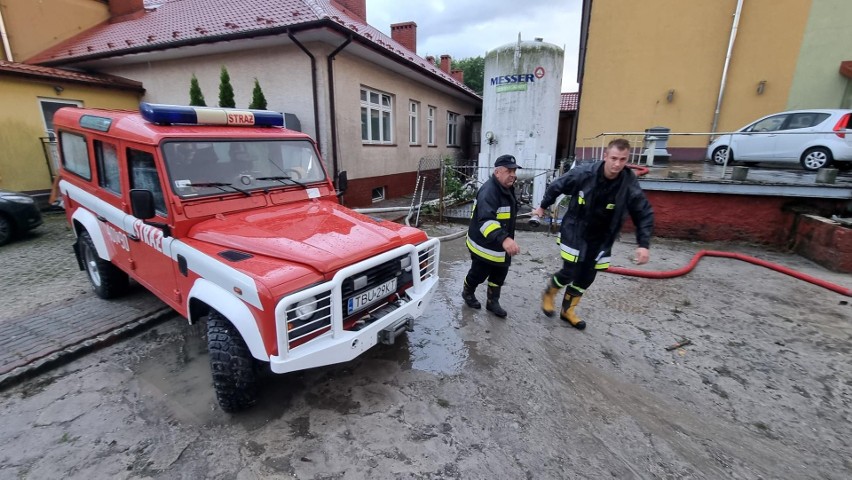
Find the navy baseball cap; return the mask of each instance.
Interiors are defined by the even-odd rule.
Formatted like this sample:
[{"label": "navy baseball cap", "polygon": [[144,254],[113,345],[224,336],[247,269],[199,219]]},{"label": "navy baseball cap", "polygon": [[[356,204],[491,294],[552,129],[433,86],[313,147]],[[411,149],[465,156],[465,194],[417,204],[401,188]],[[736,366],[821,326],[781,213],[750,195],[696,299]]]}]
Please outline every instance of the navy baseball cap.
[{"label": "navy baseball cap", "polygon": [[496,159],[494,166],[497,167],[505,167],[511,169],[518,169],[523,168],[516,163],[516,159],[511,155],[502,155]]}]

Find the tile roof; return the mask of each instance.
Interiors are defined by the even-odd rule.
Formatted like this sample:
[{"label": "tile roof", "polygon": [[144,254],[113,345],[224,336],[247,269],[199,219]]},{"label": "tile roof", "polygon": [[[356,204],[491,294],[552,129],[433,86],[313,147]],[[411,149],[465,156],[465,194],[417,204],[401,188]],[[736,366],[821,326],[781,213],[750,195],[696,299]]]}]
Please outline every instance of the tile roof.
[{"label": "tile roof", "polygon": [[290,29],[299,30],[338,24],[364,43],[372,44],[404,63],[412,63],[471,95],[476,96],[475,92],[375,28],[345,13],[328,0],[144,0],[145,12],[138,17],[115,23],[102,23],[28,59],[27,63],[57,65],[166,49],[256,36],[281,34]]},{"label": "tile roof", "polygon": [[140,92],[144,91],[142,83],[121,77],[103,74],[94,74],[49,67],[40,66],[0,60],[0,74],[7,74],[58,81],[63,81],[130,90],[135,90]]},{"label": "tile roof", "polygon": [[578,99],[579,95],[578,92],[562,92],[561,95],[560,111],[576,111],[578,108]]}]

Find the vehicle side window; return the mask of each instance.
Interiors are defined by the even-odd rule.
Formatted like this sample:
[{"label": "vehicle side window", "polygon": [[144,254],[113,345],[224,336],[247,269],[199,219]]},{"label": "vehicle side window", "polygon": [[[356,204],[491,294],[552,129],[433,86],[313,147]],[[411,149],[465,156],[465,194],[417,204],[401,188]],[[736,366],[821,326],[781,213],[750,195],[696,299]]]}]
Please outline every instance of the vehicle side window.
[{"label": "vehicle side window", "polygon": [[785,129],[789,130],[794,129],[808,128],[816,126],[826,120],[831,115],[826,113],[812,113],[801,113],[791,114],[789,122]]},{"label": "vehicle side window", "polygon": [[765,132],[776,131],[780,129],[789,115],[784,115],[778,115],[767,118],[760,121],[754,124],[750,130],[750,131],[755,132]]},{"label": "vehicle side window", "polygon": [[165,201],[162,187],[158,175],[153,155],[151,153],[127,148],[127,156],[130,168],[130,189],[144,189],[149,190],[153,193],[155,209],[156,213],[163,217],[167,216]]},{"label": "vehicle side window", "polygon": [[114,145],[97,140],[93,140],[93,145],[95,152],[99,181],[99,185],[110,192],[120,195],[121,193],[119,168],[117,154],[117,150]]},{"label": "vehicle side window", "polygon": [[60,132],[60,139],[62,158],[62,164],[65,169],[88,180],[92,178],[90,165],[88,155],[87,145],[85,137],[67,132]]}]

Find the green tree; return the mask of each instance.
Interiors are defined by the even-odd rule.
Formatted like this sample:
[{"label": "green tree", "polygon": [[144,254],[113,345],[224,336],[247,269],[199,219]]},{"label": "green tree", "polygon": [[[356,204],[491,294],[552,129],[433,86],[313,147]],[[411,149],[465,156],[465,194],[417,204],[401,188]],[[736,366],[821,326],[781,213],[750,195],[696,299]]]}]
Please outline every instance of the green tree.
[{"label": "green tree", "polygon": [[221,69],[219,91],[219,106],[225,108],[235,108],[234,91],[230,81],[230,76],[224,64]]},{"label": "green tree", "polygon": [[193,74],[191,78],[190,91],[189,90],[190,100],[189,106],[207,106],[202,92],[199,85],[197,77]]},{"label": "green tree", "polygon": [[464,84],[474,91],[479,95],[483,95],[484,67],[484,57],[479,56],[456,60],[451,61],[451,69],[461,69],[464,73]]},{"label": "green tree", "polygon": [[267,106],[267,102],[265,97],[259,84],[259,82],[256,77],[254,80],[254,86],[252,94],[252,100],[249,109],[266,110]]}]

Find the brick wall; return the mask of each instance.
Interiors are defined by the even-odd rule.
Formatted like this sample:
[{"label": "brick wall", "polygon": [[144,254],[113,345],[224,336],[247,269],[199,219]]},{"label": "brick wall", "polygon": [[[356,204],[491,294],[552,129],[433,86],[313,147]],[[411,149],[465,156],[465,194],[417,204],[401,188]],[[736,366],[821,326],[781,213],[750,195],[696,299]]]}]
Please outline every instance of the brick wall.
[{"label": "brick wall", "polygon": [[415,22],[403,22],[405,23],[391,24],[391,38],[405,47],[415,54],[417,50],[416,48],[417,40],[416,41],[417,26]]},{"label": "brick wall", "polygon": [[794,250],[797,254],[814,261],[831,270],[843,273],[852,273],[852,230],[826,218],[814,215],[804,214],[797,218],[796,232],[794,242]]}]

